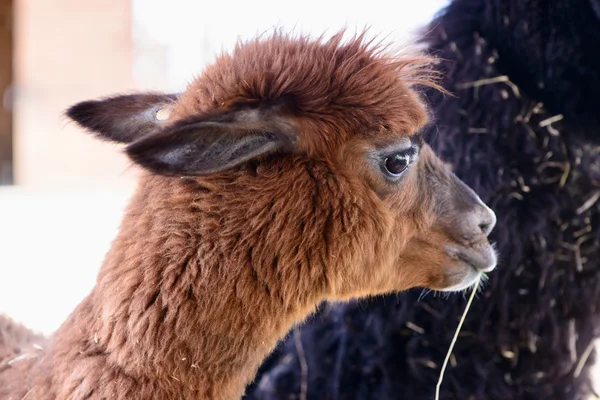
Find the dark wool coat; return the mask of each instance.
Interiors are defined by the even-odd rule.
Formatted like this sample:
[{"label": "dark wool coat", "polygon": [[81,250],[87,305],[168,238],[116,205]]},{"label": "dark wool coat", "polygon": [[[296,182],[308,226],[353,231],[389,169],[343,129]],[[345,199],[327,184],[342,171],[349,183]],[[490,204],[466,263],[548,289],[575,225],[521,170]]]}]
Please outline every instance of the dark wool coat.
[{"label": "dark wool coat", "polygon": [[[600,3],[596,0],[456,0],[431,24],[427,40],[432,51],[445,59],[442,67],[447,74],[443,85],[457,97],[431,95],[435,122],[429,127],[429,142],[454,169],[497,213],[498,223],[492,235],[500,254],[500,265],[490,276],[490,281],[471,309],[456,346],[442,388],[442,399],[542,399],[571,400],[584,399],[590,392],[589,369],[595,357],[592,342],[600,333],[600,98]],[[416,291],[343,305],[327,305],[299,330],[302,349],[292,334],[264,364],[254,386],[249,388],[248,399],[303,399],[303,374],[306,378],[307,399],[433,399],[439,370],[466,302],[462,295],[443,296]]]}]

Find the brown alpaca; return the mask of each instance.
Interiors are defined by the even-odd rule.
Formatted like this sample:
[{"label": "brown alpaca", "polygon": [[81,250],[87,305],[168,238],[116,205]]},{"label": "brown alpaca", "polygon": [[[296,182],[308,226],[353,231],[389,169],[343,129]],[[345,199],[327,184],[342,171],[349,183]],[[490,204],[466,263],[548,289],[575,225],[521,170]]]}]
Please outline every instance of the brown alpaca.
[{"label": "brown alpaca", "polygon": [[181,95],[135,94],[76,104],[67,115],[103,139],[127,144],[126,154],[146,171],[122,221],[121,229],[100,271],[94,288],[53,336],[44,342],[6,320],[0,320],[0,399],[239,399],[261,361],[294,324],[303,320],[322,301],[374,295],[421,286],[441,290],[463,290],[496,265],[496,256],[486,238],[496,218],[471,190],[450,173],[423,142],[418,132],[427,120],[427,111],[413,88],[417,85],[433,85],[427,57],[400,57],[365,42],[363,35],[344,42],[340,33],[328,41],[277,34],[238,45],[231,55],[223,54]]}]

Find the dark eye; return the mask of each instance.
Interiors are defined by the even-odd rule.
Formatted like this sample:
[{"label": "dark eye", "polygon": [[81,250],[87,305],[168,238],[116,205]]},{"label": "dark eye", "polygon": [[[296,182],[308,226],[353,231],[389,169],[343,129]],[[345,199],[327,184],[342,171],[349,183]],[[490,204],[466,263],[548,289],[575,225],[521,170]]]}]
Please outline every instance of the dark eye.
[{"label": "dark eye", "polygon": [[384,167],[387,173],[395,177],[400,176],[409,166],[411,162],[411,158],[409,154],[403,153],[397,153],[388,157],[384,161]]}]

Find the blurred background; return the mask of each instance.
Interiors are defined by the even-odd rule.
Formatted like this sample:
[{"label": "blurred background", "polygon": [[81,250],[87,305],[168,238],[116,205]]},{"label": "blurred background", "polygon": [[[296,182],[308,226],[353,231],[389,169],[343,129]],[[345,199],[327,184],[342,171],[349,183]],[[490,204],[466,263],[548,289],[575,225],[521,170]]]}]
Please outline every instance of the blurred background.
[{"label": "blurred background", "polygon": [[117,230],[123,209],[136,184],[136,172],[122,155],[119,147],[93,139],[64,118],[63,113],[68,106],[76,102],[115,93],[143,90],[179,91],[221,51],[231,49],[238,39],[247,39],[275,27],[316,35],[346,27],[353,31],[370,25],[372,34],[381,34],[396,42],[412,41],[448,0],[397,1],[391,7],[388,1],[328,1],[306,0],[296,3],[269,0],[206,2],[186,0],[0,0],[0,311],[44,334],[53,332],[94,285],[96,274]]}]

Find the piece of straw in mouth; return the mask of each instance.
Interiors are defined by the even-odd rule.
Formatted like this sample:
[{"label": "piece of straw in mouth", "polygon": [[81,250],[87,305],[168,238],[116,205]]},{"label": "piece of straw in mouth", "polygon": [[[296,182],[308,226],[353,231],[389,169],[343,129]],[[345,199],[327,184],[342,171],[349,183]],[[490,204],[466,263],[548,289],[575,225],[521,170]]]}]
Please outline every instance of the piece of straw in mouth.
[{"label": "piece of straw in mouth", "polygon": [[436,388],[435,400],[439,400],[440,392],[440,388],[443,380],[443,376],[449,360],[451,356],[454,346],[457,340],[458,336],[476,293],[481,279],[478,279],[474,285],[470,296],[458,325],[451,343],[442,366],[440,372],[439,378],[437,383]]}]

